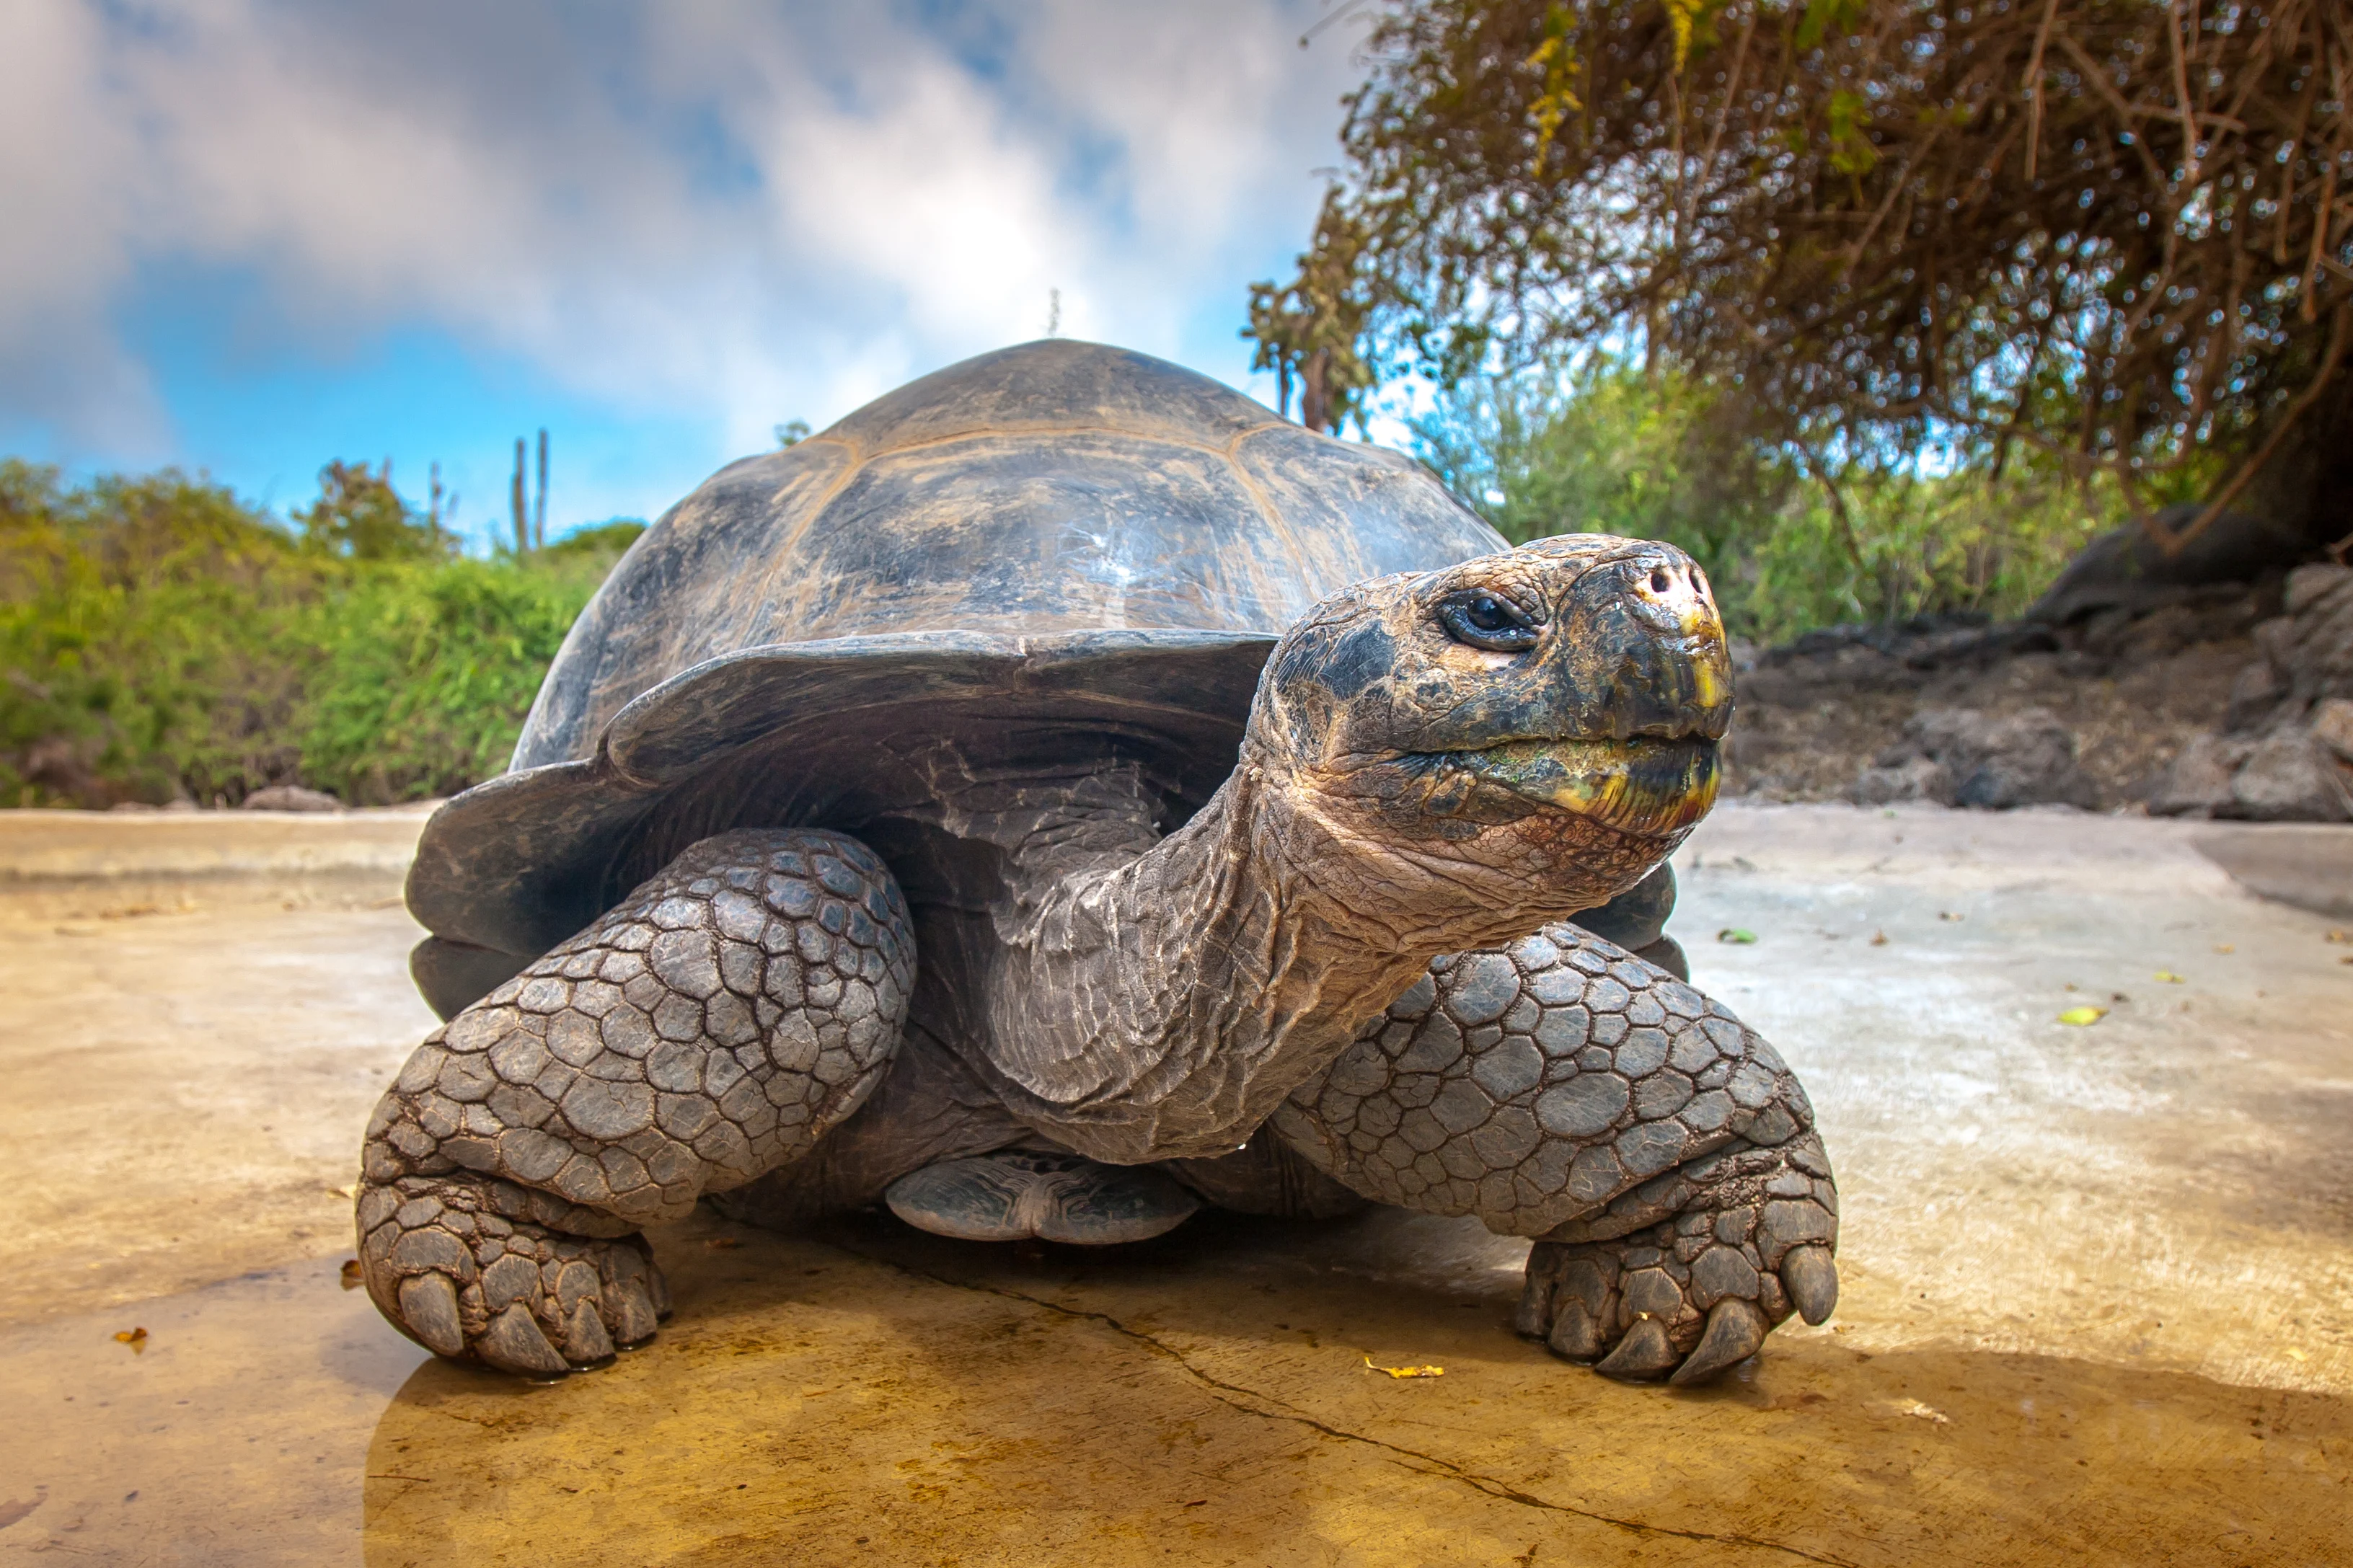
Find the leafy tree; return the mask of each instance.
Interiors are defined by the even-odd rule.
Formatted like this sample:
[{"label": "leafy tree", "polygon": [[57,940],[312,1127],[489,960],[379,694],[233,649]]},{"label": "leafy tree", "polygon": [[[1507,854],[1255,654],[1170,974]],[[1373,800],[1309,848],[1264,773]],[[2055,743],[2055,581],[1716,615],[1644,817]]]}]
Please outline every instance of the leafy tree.
[{"label": "leafy tree", "polygon": [[1370,35],[1371,76],[1349,101],[1342,138],[1347,163],[1293,286],[1254,289],[1253,330],[1267,353],[1288,348],[1259,325],[1256,300],[1307,289],[1353,302],[1356,354],[1384,372],[1415,368],[1445,385],[1577,345],[1630,344],[1741,403],[1800,453],[1837,460],[1949,441],[1997,468],[2018,452],[2045,453],[2079,477],[2106,473],[2140,506],[2213,474],[2200,528],[2230,503],[2250,504],[2318,544],[2353,527],[2353,8],[2334,0],[1391,0]]},{"label": "leafy tree", "polygon": [[1242,335],[1259,344],[1251,368],[1277,372],[1279,412],[1289,413],[1294,379],[1300,389],[1300,421],[1309,428],[1327,432],[1356,417],[1361,426],[1365,413],[1363,397],[1376,383],[1372,365],[1357,352],[1371,300],[1356,271],[1365,237],[1335,191],[1324,200],[1312,250],[1300,258],[1299,275],[1287,286],[1263,282],[1251,285],[1248,325]]},{"label": "leafy tree", "polygon": [[575,557],[596,558],[607,571],[649,526],[640,519],[616,517],[603,522],[578,526],[545,548],[550,557]]},{"label": "leafy tree", "polygon": [[[1685,549],[1705,567],[1735,634],[1773,643],[1815,626],[1846,621],[1894,622],[1921,614],[2018,615],[2099,528],[2097,510],[2056,465],[2026,457],[1998,478],[1982,471],[1847,464],[1828,487],[1787,453],[1727,418],[1726,405],[1682,376],[1622,357],[1594,353],[1564,373],[1549,366],[1510,377],[1475,376],[1443,393],[1411,425],[1416,454],[1512,541],[1579,529],[1666,540]],[[2112,488],[2101,484],[2091,500],[2112,505]]]},{"label": "leafy tree", "polygon": [[310,508],[292,513],[310,549],[362,561],[443,559],[458,553],[459,542],[438,527],[438,521],[417,515],[392,487],[388,458],[376,472],[365,465],[332,460],[320,472],[321,496]]},{"label": "leafy tree", "polygon": [[501,769],[545,668],[574,618],[644,524],[622,519],[575,532],[545,551],[486,562],[427,554],[433,531],[397,510],[381,474],[336,464],[301,538],[221,487],[172,470],[65,484],[56,469],[0,458],[0,805],[237,801],[263,784],[299,779],[365,804],[459,790]]}]

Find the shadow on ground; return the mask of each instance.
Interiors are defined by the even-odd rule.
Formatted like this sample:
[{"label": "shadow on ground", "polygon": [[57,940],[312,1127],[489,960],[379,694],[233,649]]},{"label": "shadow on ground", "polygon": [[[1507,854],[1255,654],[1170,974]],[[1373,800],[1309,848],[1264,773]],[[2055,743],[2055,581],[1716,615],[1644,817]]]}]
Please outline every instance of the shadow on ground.
[{"label": "shadow on ground", "polygon": [[[365,1493],[367,1563],[387,1568],[470,1552],[478,1561],[761,1562],[1328,1563],[2334,1562],[2343,1550],[2353,1403],[2029,1356],[1924,1350],[1872,1355],[1826,1331],[1786,1336],[1723,1385],[1693,1394],[1618,1386],[1511,1336],[1512,1275],[1478,1267],[1480,1244],[1446,1227],[1377,1215],[1338,1232],[1225,1219],[1114,1255],[1033,1254],[934,1241],[882,1218],[794,1239],[715,1226],[664,1237],[679,1284],[679,1316],[655,1347],[560,1386],[520,1389],[436,1363],[418,1367],[376,1426]],[[1409,1257],[1451,1241],[1467,1264],[1452,1290],[1363,1272],[1365,1256]],[[1365,1366],[1442,1364],[1444,1376],[1396,1380]]]}]

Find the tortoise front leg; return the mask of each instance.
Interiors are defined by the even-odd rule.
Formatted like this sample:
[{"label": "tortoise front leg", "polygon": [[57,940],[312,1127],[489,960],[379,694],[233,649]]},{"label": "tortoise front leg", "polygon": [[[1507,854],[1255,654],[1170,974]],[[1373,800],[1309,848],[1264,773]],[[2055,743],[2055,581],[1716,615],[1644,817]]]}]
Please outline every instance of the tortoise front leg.
[{"label": "tortoise front leg", "polygon": [[1793,1308],[1818,1324],[1835,1305],[1836,1194],[1804,1092],[1773,1048],[1720,1005],[1657,967],[1574,925],[1558,924],[1508,948],[1442,957],[1345,1051],[1325,1076],[1297,1091],[1270,1123],[1294,1148],[1348,1186],[1380,1202],[1447,1215],[1475,1215],[1497,1232],[1534,1237],[1519,1329],[1612,1376],[1698,1381],[1750,1354]]},{"label": "tortoise front leg", "polygon": [[865,846],[837,833],[782,829],[732,832],[694,845],[615,909],[427,1037],[379,1105],[367,1129],[357,1215],[363,1274],[373,1300],[395,1326],[436,1352],[533,1375],[556,1375],[652,1336],[667,1293],[638,1227],[686,1215],[700,1194],[739,1186],[801,1155],[854,1109],[880,1079],[900,1038],[916,961],[909,914],[890,872]]}]

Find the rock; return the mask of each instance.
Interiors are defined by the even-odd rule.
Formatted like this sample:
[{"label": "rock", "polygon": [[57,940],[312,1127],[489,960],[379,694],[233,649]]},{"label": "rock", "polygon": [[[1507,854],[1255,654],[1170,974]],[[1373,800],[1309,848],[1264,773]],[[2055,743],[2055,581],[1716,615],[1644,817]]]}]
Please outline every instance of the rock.
[{"label": "rock", "polygon": [[2353,815],[2353,781],[2324,745],[2305,730],[2282,730],[2254,744],[2231,783],[2237,815],[2262,821],[2342,821]]},{"label": "rock", "polygon": [[[2221,723],[2225,731],[2242,731],[2258,726],[2289,692],[2289,682],[2284,672],[2267,657],[2256,659],[2244,667],[2232,683]],[[2284,623],[2264,623],[2268,626]]]},{"label": "rock", "polygon": [[1951,773],[1944,765],[1926,757],[1915,757],[1896,766],[1869,766],[1862,771],[1848,790],[1849,798],[1858,805],[1872,805],[1926,799],[1946,806],[1954,804],[1954,787]]},{"label": "rock", "polygon": [[295,784],[275,784],[251,792],[241,803],[242,809],[294,812],[336,812],[344,809],[343,803],[332,795]]},{"label": "rock", "polygon": [[2226,731],[2250,732],[2292,725],[2328,699],[2353,699],[2353,568],[2318,563],[2299,568],[2289,576],[2283,598],[2284,614],[2261,623],[2252,634],[2261,658],[2242,671],[2232,688],[2223,726]]},{"label": "rock", "polygon": [[2353,567],[2325,563],[2316,563],[2297,568],[2289,574],[2283,595],[2283,608],[2289,616],[2295,616],[2353,582]]},{"label": "rock", "polygon": [[1924,709],[1905,723],[1903,740],[1875,759],[1851,788],[1851,797],[1868,803],[1895,799],[1929,798],[1981,809],[2005,809],[2031,804],[2092,805],[2095,789],[2078,763],[2074,737],[2065,724],[2048,710],[2033,707],[2008,716],[1994,716],[1974,709]]},{"label": "rock", "polygon": [[2353,700],[2334,697],[2324,700],[2314,710],[2310,723],[2310,733],[2344,763],[2353,765]]},{"label": "rock", "polygon": [[[2026,616],[2031,620],[2063,626],[2112,607],[2142,613],[2187,599],[2199,588],[2224,583],[2251,583],[2312,551],[2317,541],[2250,513],[2225,512],[2184,548],[2168,555],[2137,521],[2094,539],[2078,553]],[[2188,502],[2164,508],[2155,517],[2161,529],[2177,531],[2189,527],[2203,511],[2202,503]]]},{"label": "rock", "polygon": [[2147,797],[2148,811],[2157,816],[2211,816],[2227,814],[2234,806],[2233,778],[2255,743],[2246,738],[2209,734],[2194,737],[2156,782]]}]

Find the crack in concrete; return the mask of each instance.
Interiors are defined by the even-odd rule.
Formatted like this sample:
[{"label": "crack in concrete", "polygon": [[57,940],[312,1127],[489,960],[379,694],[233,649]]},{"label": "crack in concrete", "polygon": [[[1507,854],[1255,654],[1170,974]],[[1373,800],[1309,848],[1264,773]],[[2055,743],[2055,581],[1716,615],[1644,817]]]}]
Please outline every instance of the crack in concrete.
[{"label": "crack in concrete", "polygon": [[1663,1526],[1544,1499],[1442,1458],[1331,1425],[1273,1396],[1219,1378],[1200,1369],[1182,1352],[1150,1333],[1133,1328],[1108,1313],[1072,1307],[1010,1289],[958,1279],[830,1241],[820,1243],[848,1256],[946,1287],[1019,1301],[1068,1319],[1098,1323],[1168,1361],[1229,1407],[1261,1419],[1293,1423],[1338,1440],[1358,1444],[1381,1451],[1390,1462],[1415,1473],[1455,1481],[1492,1497],[1541,1510],[1562,1513],[1639,1535],[1751,1547],[1834,1568],[1859,1568],[1855,1563],[1762,1538]]}]

